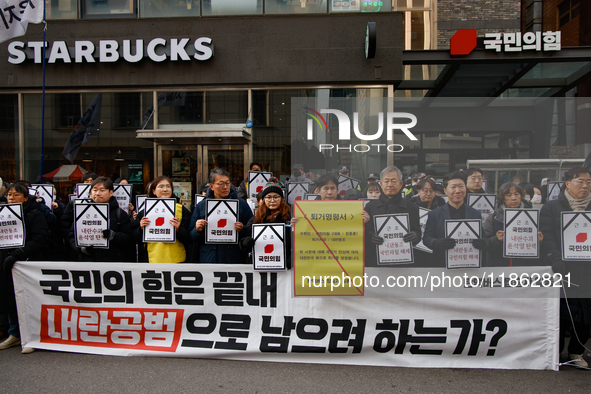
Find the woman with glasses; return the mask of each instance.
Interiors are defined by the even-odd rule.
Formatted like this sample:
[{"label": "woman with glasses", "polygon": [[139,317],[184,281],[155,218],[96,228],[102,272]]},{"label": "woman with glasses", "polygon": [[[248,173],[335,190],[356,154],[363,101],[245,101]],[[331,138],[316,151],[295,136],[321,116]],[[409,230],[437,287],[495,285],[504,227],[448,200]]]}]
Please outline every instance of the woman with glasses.
[{"label": "woman with glasses", "polygon": [[[8,204],[22,204],[23,212],[25,239],[23,248],[5,249],[0,250],[1,269],[0,274],[0,314],[7,313],[9,324],[9,337],[0,344],[0,350],[9,348],[20,344],[20,336],[14,289],[12,277],[12,268],[17,261],[40,260],[49,240],[49,229],[39,205],[34,198],[30,198],[28,187],[20,183],[14,183],[9,186],[6,195]],[[29,348],[24,348],[22,353],[30,353],[35,349]]]},{"label": "woman with glasses", "polygon": [[435,191],[437,186],[434,180],[430,178],[423,178],[417,183],[417,187],[418,193],[409,200],[416,204],[420,207],[432,210],[441,206],[445,205],[446,201],[441,197],[436,195]]},{"label": "woman with glasses", "polygon": [[[567,171],[564,185],[557,199],[547,202],[541,209],[541,230],[544,236],[542,244],[542,255],[546,256],[555,273],[560,273],[564,277],[570,274],[572,285],[567,287],[567,282],[563,282],[563,294],[569,299],[561,298],[560,311],[560,343],[559,352],[563,349],[566,330],[570,328],[571,338],[568,347],[569,359],[574,366],[587,368],[588,364],[583,358],[584,346],[588,339],[591,327],[591,288],[590,259],[578,261],[564,261],[562,257],[562,213],[572,211],[591,211],[591,173],[589,169],[582,167],[577,167]],[[588,230],[582,225],[580,231],[587,239]],[[588,245],[588,241],[583,241],[581,246]]]},{"label": "woman with glasses", "polygon": [[[280,182],[277,178],[273,177],[267,183],[261,192],[261,198],[262,202],[256,212],[255,216],[252,217],[246,225],[245,232],[246,237],[241,240],[240,247],[245,252],[250,253],[255,244],[255,240],[252,237],[252,224],[274,223],[289,224],[291,217],[291,211],[289,206],[283,197],[283,190]],[[291,269],[291,237],[290,228],[286,227],[284,241],[284,245],[287,267]],[[250,264],[250,259],[246,261]]]},{"label": "woman with glasses", "polygon": [[140,261],[154,263],[181,263],[187,261],[187,257],[191,256],[191,240],[189,232],[189,224],[191,217],[191,212],[179,203],[179,199],[173,193],[171,180],[165,176],[159,176],[152,181],[149,186],[147,198],[173,198],[176,200],[175,209],[175,217],[170,220],[170,224],[175,228],[176,234],[176,239],[175,243],[142,243],[143,228],[150,224],[150,219],[144,216],[144,210],[139,212],[135,221],[136,225],[134,233],[134,237],[137,243],[141,246],[139,256]]}]

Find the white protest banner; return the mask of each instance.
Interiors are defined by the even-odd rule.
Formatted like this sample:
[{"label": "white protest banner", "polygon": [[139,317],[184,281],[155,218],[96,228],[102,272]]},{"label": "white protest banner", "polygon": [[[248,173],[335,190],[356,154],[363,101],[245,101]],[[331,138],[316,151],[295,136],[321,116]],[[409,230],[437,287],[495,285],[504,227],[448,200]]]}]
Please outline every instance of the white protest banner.
[{"label": "white protest banner", "polygon": [[295,183],[289,182],[287,185],[287,202],[292,205],[296,201],[303,200],[305,195],[310,192],[309,188],[311,184],[309,183]]},{"label": "white protest banner", "polygon": [[496,199],[496,194],[477,194],[469,193],[467,201],[469,206],[475,209],[481,213],[483,222],[487,218],[491,211],[494,211],[495,207]]},{"label": "white protest banner", "polygon": [[90,184],[81,183],[77,184],[76,185],[76,193],[79,199],[80,198],[89,198],[90,196]]},{"label": "white protest banner", "polygon": [[53,208],[52,204],[54,196],[54,185],[50,184],[32,184],[30,189],[34,190],[34,196],[43,199],[45,205],[53,212]]},{"label": "white protest banner", "polygon": [[308,201],[317,201],[321,200],[321,196],[318,194],[310,194],[306,193],[304,196],[303,200]]},{"label": "white protest banner", "polygon": [[129,204],[131,203],[132,185],[128,184],[113,184],[114,188],[113,195],[117,201],[120,209],[129,214]]},{"label": "white protest banner", "polygon": [[409,232],[409,213],[393,214],[376,215],[373,217],[376,234],[384,239],[383,245],[376,245],[378,260],[378,264],[409,264],[414,262],[412,245],[408,242],[404,242],[402,237]]},{"label": "white protest banner", "polygon": [[74,211],[74,230],[76,247],[91,247],[109,249],[109,240],[103,237],[103,231],[109,229],[109,204],[105,203],[93,204],[77,204],[75,203],[73,207]]},{"label": "white protest banner", "polygon": [[145,208],[145,201],[147,197],[147,195],[136,195],[135,206],[135,211],[138,213],[144,210]]},{"label": "white protest banner", "polygon": [[565,182],[555,181],[549,181],[547,184],[547,201],[551,201],[557,199],[560,193],[560,191],[564,183]]},{"label": "white protest banner", "polygon": [[197,206],[197,204],[206,199],[206,196],[201,194],[195,194],[194,205],[195,206]]},{"label": "white protest banner", "polygon": [[516,257],[523,258],[540,258],[540,249],[538,233],[539,231],[539,219],[540,211],[536,209],[520,209],[506,208],[504,211],[504,221],[505,225],[503,241],[503,257],[508,258]]},{"label": "white protest banner", "polygon": [[253,224],[252,229],[252,236],[255,241],[252,257],[255,270],[286,270],[286,258],[284,246],[285,234],[285,224]]},{"label": "white protest banner", "polygon": [[253,201],[257,201],[257,196],[259,192],[263,190],[264,187],[269,180],[272,176],[272,172],[267,172],[249,171],[248,190],[248,198]]},{"label": "white protest banner", "polygon": [[0,10],[2,17],[2,22],[0,32],[0,43],[8,40],[12,38],[25,35],[27,29],[28,23],[42,23],[44,3],[40,0],[29,0],[25,1],[19,0],[0,0]]},{"label": "white protest banner", "polygon": [[6,249],[23,247],[25,240],[25,232],[22,203],[17,203],[15,204],[6,204],[0,205],[0,249]]},{"label": "white protest banner", "polygon": [[152,242],[172,243],[176,242],[176,231],[174,227],[170,222],[175,216],[176,208],[176,200],[172,198],[159,199],[155,198],[146,198],[145,203],[145,212],[144,217],[147,217],[151,221],[148,225],[144,227],[143,234],[143,242],[147,243]]},{"label": "white protest banner", "polygon": [[[291,272],[253,272],[250,265],[216,264],[175,264],[99,263],[89,264],[66,262],[17,262],[13,270],[22,346],[56,351],[125,356],[164,356],[281,362],[320,363],[401,367],[522,369],[558,370],[559,288],[529,289],[482,288],[476,287],[456,289],[462,293],[456,298],[351,297],[292,297],[293,283]],[[365,271],[385,285],[388,277],[399,277],[410,268],[381,267]],[[551,272],[548,267],[505,267],[518,277],[523,272]],[[492,291],[501,293],[512,290],[514,297],[477,297]],[[544,298],[530,298],[519,295],[530,290],[544,290]],[[432,269],[410,269],[414,275],[425,277]],[[391,288],[403,297],[409,289]]]},{"label": "white protest banner", "polygon": [[422,235],[421,240],[418,244],[414,246],[415,249],[423,251],[429,253],[433,253],[433,251],[424,245],[423,240],[425,230],[428,217],[429,209],[421,207],[419,207],[419,221],[421,229],[421,233]]},{"label": "white protest banner", "polygon": [[452,249],[446,250],[446,266],[448,269],[459,268],[479,268],[481,264],[481,257],[480,250],[473,247],[473,240],[481,237],[481,220],[461,219],[463,220],[445,220],[445,237],[456,239],[456,246]]},{"label": "white protest banner", "polygon": [[562,260],[591,260],[591,212],[587,211],[570,211],[568,212],[562,212],[561,220],[562,236]]},{"label": "white protest banner", "polygon": [[358,186],[360,182],[359,180],[352,178],[339,174],[338,181],[338,192],[341,197],[345,195],[346,191],[352,189],[357,189]]},{"label": "white protest banner", "polygon": [[232,199],[206,199],[206,219],[207,223],[205,244],[229,243],[238,244],[238,233],[235,229],[235,224],[238,220],[238,213],[239,201]]}]

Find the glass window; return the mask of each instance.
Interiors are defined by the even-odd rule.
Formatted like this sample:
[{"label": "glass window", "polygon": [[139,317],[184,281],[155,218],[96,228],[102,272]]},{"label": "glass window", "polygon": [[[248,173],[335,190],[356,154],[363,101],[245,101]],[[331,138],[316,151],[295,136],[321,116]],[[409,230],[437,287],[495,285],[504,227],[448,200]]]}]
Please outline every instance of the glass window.
[{"label": "glass window", "polygon": [[426,153],[425,156],[425,171],[428,175],[432,175],[437,177],[442,176],[449,172],[449,153]]},{"label": "glass window", "polygon": [[[158,97],[158,114],[159,124],[163,125],[168,124],[203,124],[205,116],[203,111],[204,105],[204,92],[161,92]],[[144,115],[144,122],[145,122],[151,113],[149,108]],[[151,124],[149,122],[146,128],[150,128]]]},{"label": "glass window", "polygon": [[390,2],[386,0],[328,0],[330,5],[329,10],[332,13],[337,13],[341,12],[345,13],[358,12],[365,12],[369,13],[374,12],[383,12],[392,11],[392,7]]},{"label": "glass window", "polygon": [[324,0],[265,0],[265,14],[297,14],[320,13],[327,13],[327,2]]},{"label": "glass window", "polygon": [[46,11],[48,20],[69,19],[77,19],[78,3],[76,0],[50,0],[46,1],[47,7]]},{"label": "glass window", "polygon": [[202,5],[202,16],[216,16],[239,15],[263,15],[263,0],[203,0]]},{"label": "glass window", "polygon": [[5,182],[12,182],[18,179],[17,173],[18,163],[18,98],[17,94],[0,94],[0,175]]},{"label": "glass window", "polygon": [[132,18],[136,17],[136,4],[135,0],[84,0],[81,2],[82,6],[82,10],[83,18],[87,19],[96,18]]},{"label": "glass window", "polygon": [[200,16],[200,6],[201,8],[200,0],[165,0],[161,1],[155,0],[139,0],[140,13],[140,17],[145,18],[179,17],[196,17]]},{"label": "glass window", "polygon": [[221,124],[227,123],[232,124],[244,124],[248,117],[248,93],[245,89],[244,91],[214,91],[206,93],[206,123]]},{"label": "glass window", "polygon": [[116,104],[114,108],[115,110],[114,127],[119,128],[131,128],[136,129],[140,128],[141,94],[136,92],[130,93],[115,93],[115,100]]},{"label": "glass window", "polygon": [[54,126],[56,128],[66,128],[71,131],[81,117],[80,96],[78,93],[62,93],[60,94],[55,94],[55,99],[56,105],[54,108],[56,112]]}]

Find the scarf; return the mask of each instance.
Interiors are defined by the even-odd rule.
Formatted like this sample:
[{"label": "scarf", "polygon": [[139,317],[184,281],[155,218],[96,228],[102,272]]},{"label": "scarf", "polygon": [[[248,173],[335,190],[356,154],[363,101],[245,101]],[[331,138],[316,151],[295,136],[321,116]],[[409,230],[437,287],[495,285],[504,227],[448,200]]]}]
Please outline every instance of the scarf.
[{"label": "scarf", "polygon": [[591,194],[590,194],[586,197],[582,199],[576,199],[570,195],[570,193],[566,189],[564,193],[564,194],[568,201],[569,205],[573,210],[574,211],[584,211],[587,207],[591,201]]}]

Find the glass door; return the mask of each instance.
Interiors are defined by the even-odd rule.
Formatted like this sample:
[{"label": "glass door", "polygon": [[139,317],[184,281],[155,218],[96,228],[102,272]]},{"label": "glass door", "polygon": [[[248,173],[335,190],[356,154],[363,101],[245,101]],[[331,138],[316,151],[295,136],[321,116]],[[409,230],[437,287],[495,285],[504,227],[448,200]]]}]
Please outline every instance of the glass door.
[{"label": "glass door", "polygon": [[158,175],[163,175],[169,177],[172,181],[175,195],[181,199],[181,203],[188,209],[191,210],[195,193],[199,192],[201,185],[199,178],[201,176],[200,165],[201,164],[200,155],[201,145],[158,145]]},{"label": "glass door", "polygon": [[248,162],[248,152],[247,145],[239,144],[234,145],[203,145],[203,159],[204,157],[203,167],[207,175],[214,167],[219,167],[224,169],[229,172],[232,184],[237,188],[247,175],[249,163]]}]

